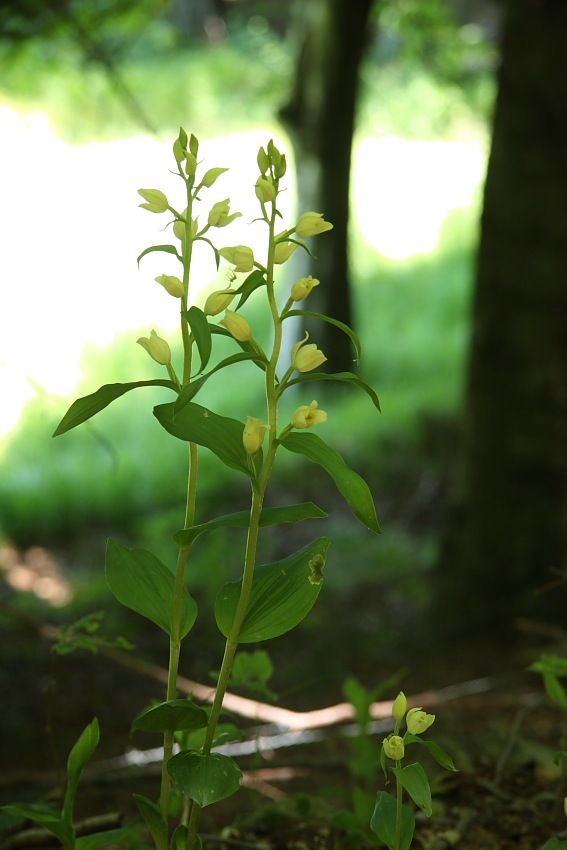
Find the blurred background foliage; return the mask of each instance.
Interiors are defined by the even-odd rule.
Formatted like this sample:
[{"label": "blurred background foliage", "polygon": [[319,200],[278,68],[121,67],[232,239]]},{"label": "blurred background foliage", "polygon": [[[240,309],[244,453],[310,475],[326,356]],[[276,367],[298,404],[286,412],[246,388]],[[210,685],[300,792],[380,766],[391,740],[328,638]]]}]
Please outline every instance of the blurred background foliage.
[{"label": "blurred background foliage", "polygon": [[[429,572],[435,560],[444,518],[446,485],[459,432],[479,202],[478,195],[470,207],[450,213],[436,249],[397,260],[379,254],[352,222],[350,250],[356,329],[364,344],[360,375],[374,385],[382,401],[383,415],[378,418],[365,395],[321,387],[316,396],[330,414],[324,437],[370,480],[385,536],[378,543],[361,533],[317,472],[295,463],[277,473],[275,502],[307,497],[334,511],[333,546],[326,576],[340,612],[363,587],[386,581],[388,589],[374,601],[382,623],[401,617],[427,601]],[[153,0],[49,0],[7,0],[0,9],[0,99],[22,113],[38,110],[47,115],[58,136],[75,145],[154,133],[165,139],[175,135],[180,123],[200,136],[216,137],[250,128],[278,129],[278,112],[290,94],[295,72],[294,4],[263,0],[232,0],[187,4]],[[4,563],[25,565],[25,552],[35,546],[48,547],[73,590],[62,610],[48,615],[62,620],[100,605],[114,610],[100,575],[105,541],[111,535],[171,558],[171,536],[181,522],[185,468],[185,446],[165,436],[151,415],[151,406],[164,398],[158,389],[134,392],[84,426],[52,442],[51,435],[67,404],[38,388],[16,426],[0,444],[0,533],[4,540]],[[485,149],[495,88],[499,5],[449,0],[385,0],[374,5],[362,69],[356,141],[374,135],[410,140],[473,141]],[[128,332],[103,349],[90,346],[83,352],[83,377],[73,396],[90,393],[102,383],[151,377]],[[247,491],[211,458],[202,457],[202,517],[245,506]],[[210,549],[197,547],[193,585],[207,596],[236,567],[227,556],[234,540],[228,532],[209,538]],[[243,417],[253,408],[256,389],[245,368],[227,384],[211,381],[201,400],[211,408]],[[338,672],[364,672],[363,654],[355,650],[336,653]],[[265,538],[263,556],[277,557],[290,538],[278,532]],[[313,631],[332,614],[321,611],[305,623]],[[41,605],[28,596],[18,605]],[[40,149],[32,166],[42,168]]]}]

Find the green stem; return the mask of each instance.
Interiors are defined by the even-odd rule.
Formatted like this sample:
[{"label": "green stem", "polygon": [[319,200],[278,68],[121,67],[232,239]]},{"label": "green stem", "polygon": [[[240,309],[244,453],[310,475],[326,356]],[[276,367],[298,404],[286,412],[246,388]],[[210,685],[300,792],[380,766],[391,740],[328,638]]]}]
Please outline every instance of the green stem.
[{"label": "green stem", "polygon": [[[402,826],[403,808],[402,810],[403,787],[396,776],[396,827],[395,846],[395,850],[400,850],[401,846]],[[396,765],[399,769],[401,766],[401,761],[397,761]]]},{"label": "green stem", "polygon": [[[266,398],[269,429],[269,442],[263,467],[259,477],[252,485],[252,498],[241,589],[239,599],[231,629],[226,641],[224,653],[202,752],[205,756],[211,752],[215,734],[239,641],[240,634],[249,603],[253,582],[262,507],[269,477],[273,467],[278,446],[277,437],[278,396],[276,390],[276,370],[282,342],[282,325],[274,293],[274,233],[276,217],[275,202],[272,206],[272,214],[269,224],[268,258],[267,265],[267,286],[268,298],[274,326],[274,339],[272,353],[266,369]],[[193,803],[189,820],[188,850],[195,850],[198,828],[200,817],[200,805]]]},{"label": "green stem", "polygon": [[[183,547],[179,550],[176,569],[170,639],[170,644],[166,701],[176,699],[181,643],[181,623],[183,607],[185,573],[190,547]],[[187,208],[185,219],[185,234],[182,245],[183,259],[183,279],[184,293],[181,299],[181,332],[183,344],[183,372],[182,387],[191,381],[192,343],[189,326],[183,314],[187,310],[192,249],[191,226],[193,197],[191,180],[186,180]],[[198,471],[198,449],[194,443],[189,443],[189,466],[184,528],[194,524],[196,509],[197,477]],[[164,734],[164,752],[162,765],[160,803],[161,812],[166,824],[168,819],[170,792],[171,786],[167,766],[172,755],[174,742],[174,732],[169,731]]]}]

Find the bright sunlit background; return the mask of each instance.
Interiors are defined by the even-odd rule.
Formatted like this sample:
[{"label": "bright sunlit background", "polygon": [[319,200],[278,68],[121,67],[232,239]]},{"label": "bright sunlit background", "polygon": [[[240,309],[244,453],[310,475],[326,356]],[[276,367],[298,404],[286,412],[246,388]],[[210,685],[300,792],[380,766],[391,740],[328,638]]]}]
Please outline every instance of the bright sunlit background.
[{"label": "bright sunlit background", "polygon": [[[152,328],[167,333],[177,325],[176,303],[152,280],[158,273],[176,273],[174,258],[150,254],[137,269],[136,258],[146,246],[170,241],[165,218],[138,209],[137,188],[163,188],[173,199],[179,186],[169,172],[172,143],[141,135],[110,142],[71,145],[57,137],[46,114],[21,111],[0,103],[0,131],[3,153],[0,163],[2,249],[0,253],[0,380],[2,387],[0,438],[16,426],[24,405],[39,392],[71,398],[81,378],[81,354],[86,345],[106,346],[121,332],[146,333]],[[482,180],[484,165],[484,140],[408,140],[389,135],[362,134],[356,141],[353,166],[353,225],[370,249],[383,257],[401,261],[436,251],[448,214],[471,205]],[[279,131],[269,128],[200,140],[207,167],[221,166],[230,168],[210,192],[211,203],[226,197],[238,198],[231,208],[244,214],[227,231],[218,233],[218,244],[255,244],[248,225],[256,214],[253,186],[256,176],[255,151]],[[204,293],[215,285],[224,286],[226,267],[216,272],[211,251],[203,246],[196,254],[193,279]],[[286,216],[294,214],[291,192],[284,200]],[[277,143],[286,148],[285,139],[276,136]],[[195,301],[203,295],[194,288]]]}]

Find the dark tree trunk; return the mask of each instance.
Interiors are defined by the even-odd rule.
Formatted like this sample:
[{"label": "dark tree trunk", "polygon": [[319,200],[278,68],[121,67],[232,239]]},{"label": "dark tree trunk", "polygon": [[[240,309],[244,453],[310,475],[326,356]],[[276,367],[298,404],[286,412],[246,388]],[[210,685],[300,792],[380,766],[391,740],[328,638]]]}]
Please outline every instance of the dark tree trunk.
[{"label": "dark tree trunk", "polygon": [[[319,256],[315,264],[306,263],[301,274],[311,274],[322,281],[312,292],[304,308],[329,315],[350,325],[352,321],[347,245],[348,239],[349,195],[352,138],[354,129],[359,70],[366,40],[366,32],[372,0],[310,0],[298,3],[295,24],[298,28],[301,45],[294,90],[290,102],[281,110],[281,116],[293,142],[297,166],[297,178],[300,212],[311,211],[320,212],[335,225],[333,230],[313,241],[312,250]],[[349,339],[330,324],[313,323],[313,338],[328,356],[330,371],[353,370],[353,353]],[[311,331],[310,323],[306,323],[306,329]]]},{"label": "dark tree trunk", "polygon": [[567,610],[567,581],[546,593],[545,587],[567,571],[567,75],[564,62],[567,42],[567,4],[561,0],[510,0],[504,30],[499,88],[485,192],[475,298],[466,419],[460,524],[456,525],[442,565],[437,594],[442,614],[454,630],[484,628],[495,638],[513,635],[517,617],[564,623]]}]

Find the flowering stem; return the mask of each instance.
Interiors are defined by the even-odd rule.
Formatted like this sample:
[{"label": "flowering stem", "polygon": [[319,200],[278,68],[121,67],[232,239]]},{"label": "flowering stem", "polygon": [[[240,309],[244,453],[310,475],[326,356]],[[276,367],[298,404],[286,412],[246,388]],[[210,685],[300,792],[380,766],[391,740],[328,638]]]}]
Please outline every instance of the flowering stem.
[{"label": "flowering stem", "polygon": [[[401,846],[402,824],[403,811],[402,808],[402,802],[403,788],[398,778],[396,776],[396,827],[395,846],[395,850],[400,850]],[[396,764],[397,768],[401,768],[401,761],[397,760]]]},{"label": "flowering stem", "polygon": [[[177,682],[181,644],[181,627],[185,574],[190,546],[186,546],[179,549],[176,569],[170,639],[170,645],[166,700],[174,700],[177,695]],[[181,299],[181,332],[183,343],[183,386],[190,382],[192,361],[192,341],[188,324],[183,314],[187,311],[190,272],[192,253],[191,222],[193,197],[192,192],[192,180],[186,179],[187,209],[185,219],[185,233],[182,241],[183,281],[184,292]],[[195,522],[198,464],[198,451],[196,443],[189,443],[189,463],[186,506],[184,528],[190,527]],[[164,735],[164,752],[162,766],[160,802],[162,816],[167,824],[168,817],[170,792],[170,782],[167,766],[173,752],[174,732],[168,730]]]},{"label": "flowering stem", "polygon": [[[266,456],[261,472],[257,480],[252,482],[252,498],[240,595],[231,628],[225,644],[225,649],[203,747],[202,754],[207,755],[211,752],[216,730],[239,641],[240,634],[249,604],[253,582],[262,507],[269,478],[274,463],[278,445],[276,438],[278,398],[276,390],[276,368],[281,348],[282,334],[281,320],[274,293],[274,234],[276,215],[275,202],[272,206],[272,215],[269,221],[268,261],[266,270],[268,298],[274,326],[274,337],[272,353],[266,369],[266,398],[269,428],[268,436],[269,440]],[[201,806],[194,802],[191,807],[189,822],[188,850],[195,850]]]}]

